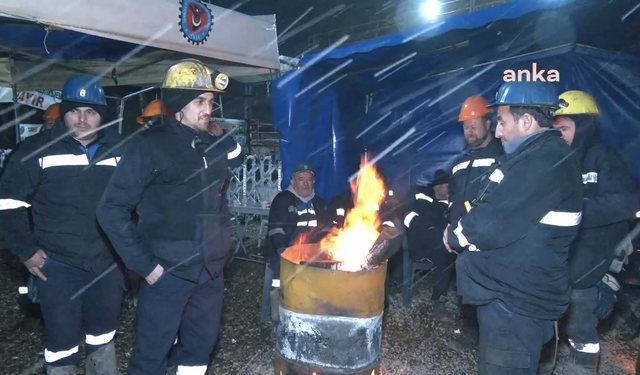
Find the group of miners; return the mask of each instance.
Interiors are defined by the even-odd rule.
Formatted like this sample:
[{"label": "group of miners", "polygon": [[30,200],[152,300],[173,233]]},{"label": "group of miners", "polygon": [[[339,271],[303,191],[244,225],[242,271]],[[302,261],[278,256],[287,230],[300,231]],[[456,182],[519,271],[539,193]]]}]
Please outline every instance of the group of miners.
[{"label": "group of miners", "polygon": [[142,280],[138,293],[134,350],[126,373],[133,375],[166,375],[168,358],[173,363],[177,374],[205,374],[218,336],[223,300],[223,271],[231,245],[231,225],[226,196],[230,174],[229,170],[243,162],[243,148],[218,124],[211,121],[215,95],[223,94],[230,80],[226,75],[208,68],[199,60],[187,59],[169,68],[162,85],[162,100],[152,103],[138,121],[144,128],[125,140],[107,121],[108,109],[104,90],[93,76],[73,76],[64,84],[60,103],[45,113],[45,130],[20,142],[10,155],[0,179],[0,208],[5,244],[36,278],[37,295],[41,308],[46,336],[44,354],[46,372],[50,375],[75,375],[82,340],[86,353],[86,375],[119,375],[113,340],[120,325],[121,304],[125,287],[124,270],[131,270]]},{"label": "group of miners", "polygon": [[[470,149],[485,149],[478,158],[471,151],[454,165],[452,183],[452,218],[442,240],[449,251],[459,253],[456,260],[457,289],[463,300],[465,324],[462,330],[462,347],[472,345],[479,341],[480,355],[479,369],[482,374],[497,373],[524,374],[551,373],[554,363],[553,351],[541,350],[554,336],[554,323],[566,316],[565,328],[570,346],[568,374],[597,374],[599,354],[598,320],[610,316],[619,286],[609,271],[616,272],[616,259],[629,256],[629,221],[633,219],[640,205],[638,191],[627,165],[614,149],[596,140],[596,120],[599,109],[592,95],[574,89],[557,96],[550,84],[508,83],[502,86],[493,102],[483,106],[481,98],[471,98],[462,106],[461,117]],[[501,139],[502,148],[493,146],[486,115],[497,107],[495,138]],[[476,115],[465,116],[476,100]],[[475,167],[484,167],[486,171],[475,171]]]},{"label": "group of miners", "polygon": [[[45,130],[21,142],[11,154],[0,179],[0,212],[7,246],[35,277],[46,333],[44,356],[48,375],[74,375],[84,328],[87,374],[118,375],[114,345],[127,269],[142,278],[137,295],[136,342],[127,374],[165,374],[168,360],[176,364],[177,374],[204,374],[218,337],[224,289],[223,275],[231,244],[230,218],[226,196],[230,169],[242,163],[243,151],[226,130],[211,121],[215,95],[225,92],[229,77],[190,59],[170,67],[162,86],[162,99],[151,103],[137,122],[144,127],[126,141],[106,121],[108,109],[103,89],[92,77],[74,76],[65,83],[60,104],[47,110]],[[611,315],[619,286],[613,275],[629,253],[629,222],[640,208],[639,193],[625,162],[615,150],[596,139],[598,107],[592,95],[574,90],[558,95],[549,83],[504,83],[491,103],[477,95],[465,100],[459,116],[467,146],[450,171],[420,172],[409,195],[400,196],[389,187],[378,209],[380,225],[406,228],[408,252],[413,260],[433,262],[433,315],[438,322],[453,321],[444,301],[456,274],[457,295],[461,298],[462,323],[457,338],[448,343],[453,350],[464,351],[479,347],[478,374],[549,374],[553,369],[557,322],[566,317],[565,329],[570,341],[570,374],[597,374],[599,355],[598,321]],[[317,242],[333,228],[343,226],[346,214],[355,204],[352,190],[336,197],[328,204],[314,192],[315,172],[309,161],[299,161],[292,169],[290,185],[271,201],[265,253],[272,276],[272,318],[278,319],[280,253],[297,241]]]},{"label": "group of miners", "polygon": [[[627,165],[617,151],[596,139],[596,119],[600,112],[594,98],[585,92],[570,90],[558,96],[550,84],[505,83],[490,104],[481,96],[470,97],[463,104],[459,117],[467,143],[466,151],[454,162],[448,186],[451,205],[446,229],[430,218],[420,225],[442,232],[442,243],[452,257],[443,256],[440,245],[430,239],[428,230],[411,231],[416,218],[423,217],[425,197],[415,194],[415,209],[407,217],[408,237],[420,237],[409,245],[430,250],[426,255],[438,269],[456,270],[457,293],[462,299],[462,323],[459,336],[448,344],[454,350],[465,351],[479,344],[479,374],[551,374],[555,365],[554,324],[562,319],[570,344],[569,363],[565,371],[572,374],[597,374],[599,355],[598,321],[611,315],[619,285],[610,272],[620,272],[619,265],[632,250],[629,240],[629,223],[636,215],[640,206],[638,191]],[[446,321],[448,317],[441,298],[447,289],[438,284],[449,285],[451,272],[445,272],[446,281],[436,280],[433,297],[435,301],[434,315],[437,320]],[[427,195],[426,201],[434,206],[429,212],[441,212],[436,197]],[[491,114],[495,109],[497,121],[494,135],[491,131]]]},{"label": "group of miners", "polygon": [[[551,84],[516,82],[502,85],[491,103],[481,96],[470,96],[462,106],[458,120],[462,125],[467,147],[455,161],[450,173],[443,171],[417,173],[416,185],[403,199],[390,188],[380,208],[380,225],[404,225],[410,255],[413,261],[428,261],[432,263],[434,318],[442,322],[452,322],[444,298],[450,288],[454,273],[461,306],[462,324],[448,347],[462,352],[479,347],[478,374],[550,374],[554,367],[558,321],[569,337],[570,355],[567,371],[571,374],[597,374],[600,350],[597,327],[599,320],[611,315],[619,286],[613,275],[632,250],[629,239],[629,224],[640,208],[638,190],[627,165],[617,151],[596,139],[597,119],[600,111],[593,97],[585,92],[572,90],[559,95]],[[355,205],[351,190],[336,197],[328,204],[314,192],[314,170],[309,162],[301,161],[294,166],[289,187],[277,195],[271,206],[267,239],[267,255],[273,276],[271,300],[273,320],[277,320],[277,302],[279,298],[279,254],[302,238],[307,242],[318,242],[329,226],[343,226],[345,214]],[[494,114],[497,120],[494,133],[492,121]]]}]

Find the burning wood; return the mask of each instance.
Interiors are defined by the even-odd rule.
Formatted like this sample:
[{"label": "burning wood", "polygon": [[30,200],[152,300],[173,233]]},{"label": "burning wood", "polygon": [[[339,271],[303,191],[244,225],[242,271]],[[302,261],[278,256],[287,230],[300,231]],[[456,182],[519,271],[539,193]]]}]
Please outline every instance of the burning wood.
[{"label": "burning wood", "polygon": [[[394,255],[400,250],[405,234],[403,230],[397,228],[385,227],[365,257],[360,265],[360,270],[368,270],[379,266]],[[320,249],[313,259],[300,261],[299,264],[314,267],[333,270],[345,270],[344,264],[340,262],[331,259],[327,259],[328,254],[327,250]]]},{"label": "burning wood", "polygon": [[380,265],[397,253],[401,248],[405,233],[402,229],[389,227],[384,227],[380,235],[368,253],[361,265],[361,270],[366,270],[374,268]]}]

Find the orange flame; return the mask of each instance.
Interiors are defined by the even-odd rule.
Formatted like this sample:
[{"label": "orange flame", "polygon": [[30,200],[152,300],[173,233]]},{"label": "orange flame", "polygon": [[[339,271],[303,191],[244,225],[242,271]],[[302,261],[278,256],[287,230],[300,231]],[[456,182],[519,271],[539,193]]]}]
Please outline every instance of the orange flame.
[{"label": "orange flame", "polygon": [[379,224],[378,209],[385,196],[385,184],[378,174],[374,166],[368,166],[363,158],[357,181],[351,181],[351,188],[355,197],[353,209],[347,212],[343,228],[336,228],[321,241],[320,248],[328,252],[333,260],[342,263],[342,270],[354,272],[359,271],[363,261],[380,234],[378,230]]}]

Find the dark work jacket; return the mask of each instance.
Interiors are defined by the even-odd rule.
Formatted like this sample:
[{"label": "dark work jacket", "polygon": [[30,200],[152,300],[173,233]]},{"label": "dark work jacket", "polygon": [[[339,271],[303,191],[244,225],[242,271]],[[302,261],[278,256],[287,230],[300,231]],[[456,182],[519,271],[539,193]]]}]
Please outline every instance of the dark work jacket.
[{"label": "dark work jacket", "polygon": [[449,198],[451,205],[450,223],[456,223],[466,212],[464,201],[471,201],[476,198],[482,186],[481,178],[486,172],[504,153],[503,147],[500,140],[494,138],[488,143],[486,147],[479,149],[468,149],[460,156],[455,160],[449,183]]},{"label": "dark work jacket", "polygon": [[337,227],[343,227],[345,221],[346,213],[351,210],[354,206],[353,195],[350,189],[345,193],[339,195],[333,198],[329,204],[327,214],[332,224]]},{"label": "dark work jacket", "polygon": [[[266,255],[272,265],[279,264],[280,254],[288,247],[298,242],[303,243],[315,243],[320,241],[329,226],[328,221],[326,202],[320,197],[316,195],[306,202],[293,192],[293,188],[289,188],[278,193],[272,202],[269,212],[269,221],[266,242]],[[278,270],[274,269],[275,274],[278,275]]]},{"label": "dark work jacket", "polygon": [[521,315],[544,320],[558,320],[568,308],[571,292],[568,261],[570,246],[578,232],[583,201],[583,186],[578,162],[568,146],[560,137],[560,131],[546,130],[535,134],[523,140],[513,153],[505,156],[482,180],[483,187],[474,207],[447,231],[448,240],[451,247],[461,252],[456,261],[458,291],[466,304],[483,305],[499,299],[510,309]]},{"label": "dark work jacket", "polygon": [[[228,168],[238,166],[243,160],[242,150],[232,137],[224,136],[219,139],[207,133],[198,132],[169,117],[163,124],[151,127],[132,138],[125,147],[120,163],[103,196],[97,211],[99,221],[128,268],[145,278],[159,264],[168,272],[187,280],[197,282],[204,266],[214,276],[218,274],[227,260],[231,244],[230,219],[223,194],[224,182],[229,176]],[[131,220],[134,209],[139,217],[137,225]]]},{"label": "dark work jacket", "polygon": [[591,125],[591,119],[575,116],[576,130],[572,146],[581,162],[582,178],[584,189],[584,203],[582,221],[578,237],[571,248],[570,259],[571,277],[574,288],[585,289],[596,285],[608,270],[615,256],[615,250],[628,233],[628,221],[633,218],[640,205],[637,190],[627,164],[613,148],[600,142],[595,139],[595,127]]},{"label": "dark work jacket", "polygon": [[[37,134],[22,141],[11,154],[5,167],[0,184],[0,216],[5,230],[6,242],[10,250],[25,262],[41,249],[51,258],[69,265],[100,274],[116,261],[115,253],[97,222],[95,214],[100,198],[120,159],[121,138],[115,129],[106,128],[99,131],[99,138],[86,148],[68,134],[62,119],[58,119],[53,128]],[[32,214],[33,233],[30,229],[29,206]]]},{"label": "dark work jacket", "polygon": [[443,233],[449,221],[449,202],[444,200],[439,200],[435,199],[435,194],[432,186],[416,186],[412,191],[408,199],[408,211],[404,218],[403,223],[407,229],[406,233],[409,247],[409,252],[413,260],[420,260],[429,251],[424,251],[424,247],[433,248],[442,247],[442,239]]}]

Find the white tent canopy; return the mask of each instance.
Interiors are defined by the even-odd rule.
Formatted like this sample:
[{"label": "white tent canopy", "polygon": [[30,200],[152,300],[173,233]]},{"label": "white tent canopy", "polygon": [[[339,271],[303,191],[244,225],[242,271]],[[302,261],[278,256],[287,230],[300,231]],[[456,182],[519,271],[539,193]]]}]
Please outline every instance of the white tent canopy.
[{"label": "white tent canopy", "polygon": [[[160,86],[169,67],[187,56],[169,52],[159,51],[148,54],[141,58],[131,58],[120,63],[113,63],[103,60],[68,60],[55,62],[40,60],[16,61],[9,58],[0,58],[0,86],[10,87],[15,83],[21,90],[52,89],[62,88],[65,82],[71,75],[84,73],[94,76],[104,76],[99,80],[103,86],[128,85],[151,86]],[[204,58],[198,58],[211,68],[216,69],[241,82],[246,83],[261,82],[275,78],[273,71],[266,68],[260,68],[222,64],[218,61]],[[112,76],[114,67],[116,75]]]},{"label": "white tent canopy", "polygon": [[[134,56],[122,62],[111,62],[104,60],[75,60],[55,61],[37,57],[19,49],[12,50],[19,59],[0,59],[0,86],[18,84],[20,89],[42,89],[59,88],[69,76],[83,72],[103,76],[101,83],[107,85],[133,85],[152,85],[159,84],[168,67],[186,55],[202,59],[208,65],[242,82],[257,82],[272,79],[272,74],[280,70],[275,16],[249,16],[195,0],[91,0],[69,0],[62,2],[54,0],[0,0],[0,16],[29,21],[49,27],[65,29],[100,37],[164,50]],[[188,7],[207,7],[211,12],[213,23],[207,39],[202,42],[191,43],[179,24],[183,3]],[[191,19],[193,12],[189,11],[187,19]],[[111,74],[115,68],[115,81]],[[87,10],[78,13],[79,8]]]}]

